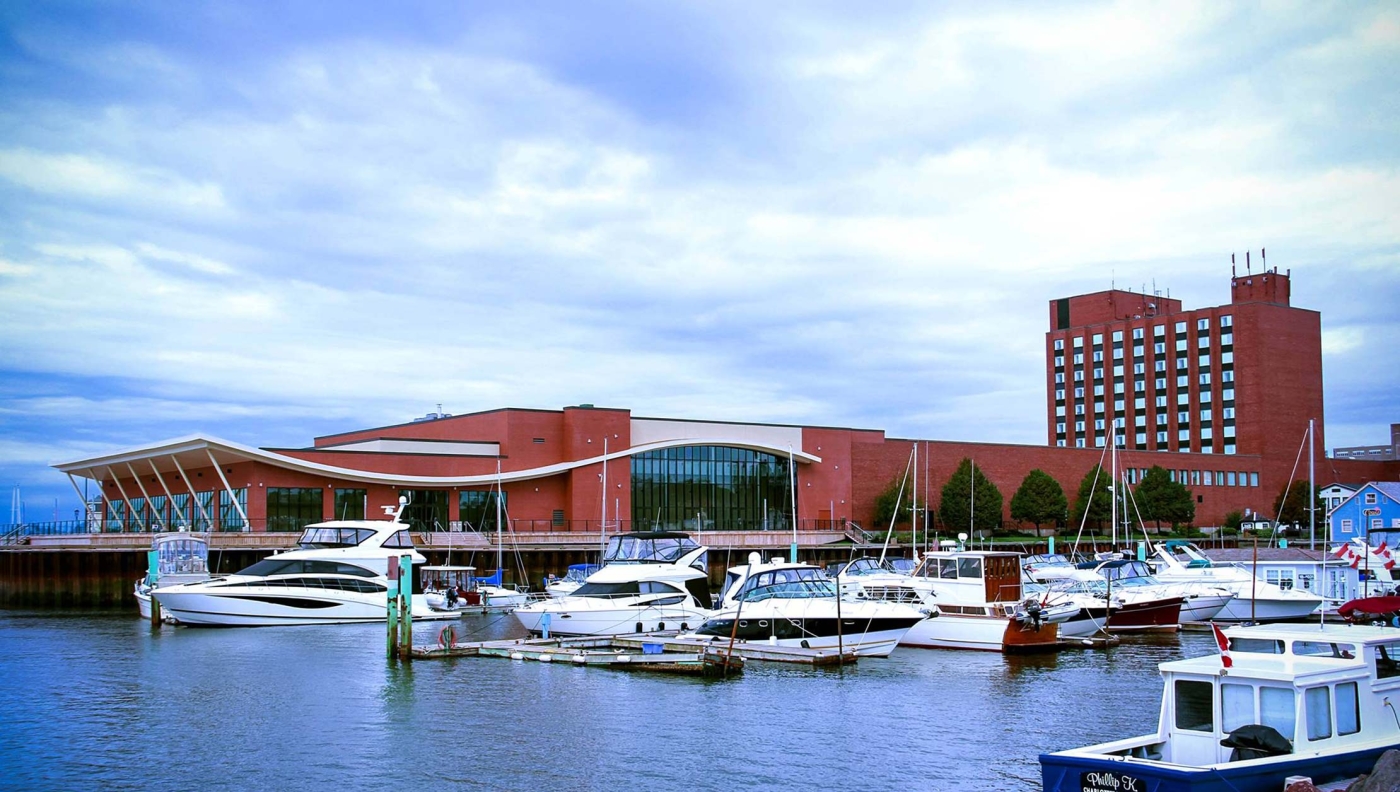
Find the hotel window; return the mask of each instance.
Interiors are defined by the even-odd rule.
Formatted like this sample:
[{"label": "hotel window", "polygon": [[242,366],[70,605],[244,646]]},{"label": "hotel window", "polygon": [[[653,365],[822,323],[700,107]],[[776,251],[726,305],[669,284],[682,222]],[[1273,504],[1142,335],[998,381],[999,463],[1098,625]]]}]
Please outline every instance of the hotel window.
[{"label": "hotel window", "polygon": [[1077,337],[1073,339],[1073,347],[1078,348],[1082,348],[1084,345],[1084,337]]},{"label": "hotel window", "polygon": [[1203,404],[1211,402],[1212,396],[1210,390],[1203,388],[1200,392],[1198,401]]},{"label": "hotel window", "polygon": [[1064,376],[1063,372],[1057,372],[1055,375],[1055,382],[1058,384],[1064,384]]},{"label": "hotel window", "polygon": [[1183,374],[1177,377],[1177,388],[1186,388],[1188,385],[1188,376]]},{"label": "hotel window", "polygon": [[1123,349],[1120,347],[1115,347],[1113,350],[1113,358],[1116,360],[1120,360],[1124,357],[1123,353]]},{"label": "hotel window", "polygon": [[1221,355],[1221,360],[1222,364],[1233,364],[1233,352],[1223,352]]},{"label": "hotel window", "polygon": [[1186,370],[1187,366],[1187,359],[1184,357],[1178,357],[1176,360],[1176,369],[1180,371]]},{"label": "hotel window", "polygon": [[1222,400],[1229,402],[1234,400],[1235,396],[1233,388],[1227,388],[1222,391]]},{"label": "hotel window", "polygon": [[1084,387],[1076,387],[1074,390],[1074,395],[1076,399],[1082,399],[1084,396]]},{"label": "hotel window", "polygon": [[1233,333],[1224,333],[1221,337],[1221,346],[1231,346],[1233,343]]},{"label": "hotel window", "polygon": [[1065,415],[1065,405],[1059,405],[1055,407],[1056,411],[1056,415],[1060,417]]},{"label": "hotel window", "polygon": [[1120,394],[1124,393],[1124,383],[1120,382],[1116,382],[1114,385],[1114,394]]},{"label": "hotel window", "polygon": [[1163,337],[1165,334],[1165,326],[1159,326],[1154,326],[1154,337]]},{"label": "hotel window", "polygon": [[1163,445],[1168,442],[1167,437],[1167,432],[1163,431],[1158,431],[1156,441],[1158,445]]},{"label": "hotel window", "polygon": [[1199,374],[1199,381],[1200,385],[1207,385],[1211,384],[1211,375],[1208,371],[1203,373]]},{"label": "hotel window", "polygon": [[1237,482],[1236,473],[1233,471],[1229,471],[1225,474],[1227,477],[1227,482],[1228,486],[1236,486]]},{"label": "hotel window", "polygon": [[1124,338],[1124,334],[1122,330],[1112,332],[1112,341],[1116,343],[1121,343]]},{"label": "hotel window", "polygon": [[1146,415],[1135,415],[1135,426],[1140,427],[1146,427]]},{"label": "hotel window", "polygon": [[1199,356],[1198,363],[1198,367],[1203,368],[1209,367],[1211,364],[1210,356],[1208,354],[1204,354]]},{"label": "hotel window", "polygon": [[1200,430],[1200,436],[1202,440],[1210,440],[1213,438],[1212,429],[1211,427],[1202,427]]},{"label": "hotel window", "polygon": [[1198,338],[1198,349],[1208,349],[1210,345],[1210,340],[1209,336],[1202,336]]},{"label": "hotel window", "polygon": [[1137,393],[1144,393],[1146,389],[1146,386],[1144,381],[1140,379],[1134,381],[1134,391]]},{"label": "hotel window", "polygon": [[1083,415],[1085,411],[1085,406],[1082,402],[1075,405],[1075,411],[1076,415]]},{"label": "hotel window", "polygon": [[1056,390],[1055,395],[1056,400],[1060,401],[1064,400],[1065,396],[1065,390],[1062,388]]},{"label": "hotel window", "polygon": [[1221,315],[1219,323],[1220,327],[1224,328],[1228,327],[1232,327],[1232,315]]},{"label": "hotel window", "polygon": [[1155,386],[1156,390],[1161,391],[1166,390],[1167,386],[1167,382],[1166,378],[1157,378],[1155,381]]},{"label": "hotel window", "polygon": [[1075,422],[1075,432],[1084,432],[1085,422],[1081,420]]},{"label": "hotel window", "polygon": [[1166,360],[1160,359],[1155,361],[1154,366],[1154,370],[1157,372],[1166,372]]},{"label": "hotel window", "polygon": [[1157,408],[1165,408],[1167,405],[1167,397],[1164,395],[1158,395],[1155,400],[1155,404]]},{"label": "hotel window", "polygon": [[1096,363],[1101,363],[1103,360],[1103,354],[1101,350],[1095,350],[1093,353],[1093,361]]},{"label": "hotel window", "polygon": [[1064,434],[1066,425],[1064,422],[1056,423],[1056,430],[1057,434]]},{"label": "hotel window", "polygon": [[1208,470],[1202,472],[1202,486],[1213,486],[1213,472]]},{"label": "hotel window", "polygon": [[1187,348],[1187,342],[1184,338],[1182,339],[1178,339],[1175,347],[1177,352],[1184,352]]},{"label": "hotel window", "polygon": [[1210,326],[1209,318],[1200,318],[1197,325],[1198,330],[1208,330]]},{"label": "hotel window", "polygon": [[1075,444],[1077,448],[1085,448],[1085,442],[1083,438],[1077,438]]},{"label": "hotel window", "polygon": [[1236,434],[1236,427],[1232,426],[1224,426],[1223,429],[1223,437],[1230,439],[1235,438]]},{"label": "hotel window", "polygon": [[1143,346],[1139,345],[1135,345],[1133,348],[1133,354],[1135,358],[1140,358],[1144,356],[1144,350]]},{"label": "hotel window", "polygon": [[1100,384],[1094,386],[1094,396],[1104,396],[1104,386]]},{"label": "hotel window", "polygon": [[1165,343],[1161,342],[1154,343],[1154,355],[1164,355],[1166,351],[1166,347]]},{"label": "hotel window", "polygon": [[1082,365],[1084,361],[1084,357],[1082,353],[1076,353],[1073,357],[1073,363],[1077,366]]},{"label": "hotel window", "polygon": [[1141,412],[1145,410],[1145,398],[1138,397],[1134,401],[1134,405],[1135,411]]},{"label": "hotel window", "polygon": [[1096,413],[1100,413],[1104,412],[1104,404],[1101,400],[1094,403],[1094,410]]},{"label": "hotel window", "polygon": [[1190,438],[1188,429],[1180,429],[1178,438],[1179,442],[1184,443],[1189,442]]},{"label": "hotel window", "polygon": [[1062,439],[1060,439],[1056,441],[1056,446],[1059,447],[1066,447],[1066,441]]},{"label": "hotel window", "polygon": [[1138,327],[1133,329],[1133,333],[1132,338],[1135,340],[1141,340],[1144,336],[1144,328]]},{"label": "hotel window", "polygon": [[1145,446],[1147,441],[1146,438],[1146,433],[1142,432],[1138,432],[1135,436],[1135,443],[1139,446]]},{"label": "hotel window", "polygon": [[1103,343],[1103,334],[1094,334],[1092,338],[1092,344],[1095,346],[1101,346]]},{"label": "hotel window", "polygon": [[[1145,374],[1145,363],[1134,363],[1134,374],[1139,375]],[[1122,367],[1115,367],[1115,371],[1120,371]]]},{"label": "hotel window", "polygon": [[1234,372],[1231,370],[1222,371],[1222,382],[1230,383],[1234,381]]},{"label": "hotel window", "polygon": [[1178,393],[1177,401],[1179,406],[1189,404],[1189,395],[1183,391],[1182,393]]},{"label": "hotel window", "polygon": [[1183,334],[1186,332],[1187,328],[1186,322],[1183,321],[1175,323],[1175,332],[1178,334]]},{"label": "hotel window", "polygon": [[1095,427],[1096,431],[1101,431],[1105,429],[1105,422],[1102,418],[1095,421]]},{"label": "hotel window", "polygon": [[1115,403],[1115,412],[1120,413],[1124,412],[1124,400],[1120,399],[1116,399],[1114,405]]},{"label": "hotel window", "polygon": [[1064,368],[1064,356],[1056,356],[1054,359],[1054,368]]},{"label": "hotel window", "polygon": [[1177,419],[1179,424],[1184,424],[1189,423],[1189,412],[1185,411],[1179,411],[1177,415]]},{"label": "hotel window", "polygon": [[1156,416],[1156,424],[1159,426],[1165,426],[1167,423],[1167,415],[1164,413],[1158,413]]},{"label": "hotel window", "polygon": [[1102,367],[1097,367],[1093,369],[1093,375],[1094,379],[1098,380],[1103,378],[1103,371],[1104,371]]},{"label": "hotel window", "polygon": [[1209,408],[1205,408],[1200,411],[1200,418],[1203,422],[1206,421],[1210,421],[1212,418],[1212,412]]},{"label": "hotel window", "polygon": [[1081,383],[1084,379],[1084,374],[1082,370],[1076,370],[1074,373],[1074,380]]},{"label": "hotel window", "polygon": [[1061,339],[1054,339],[1054,349],[1059,351],[1064,349],[1064,341],[1061,337]]},{"label": "hotel window", "polygon": [[1200,470],[1191,470],[1191,481],[1192,485],[1200,485]]},{"label": "hotel window", "polygon": [[1250,487],[1259,487],[1258,472],[1250,472]]}]

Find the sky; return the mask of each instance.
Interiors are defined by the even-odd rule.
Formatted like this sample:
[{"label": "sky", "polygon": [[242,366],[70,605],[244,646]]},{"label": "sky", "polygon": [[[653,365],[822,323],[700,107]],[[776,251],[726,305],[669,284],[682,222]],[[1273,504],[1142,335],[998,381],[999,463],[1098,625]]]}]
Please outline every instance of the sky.
[{"label": "sky", "polygon": [[1050,299],[1111,288],[1157,289],[1192,308],[1228,304],[1231,254],[1292,272],[1294,305],[1322,312],[1327,447],[1385,443],[1400,414],[1400,313],[1400,5],[1381,3],[576,3],[238,2],[21,2],[0,4],[0,484],[21,490],[28,520],[70,516],[79,499],[52,463],[198,432],[258,447],[306,447],[316,435],[404,422],[427,413],[590,404],[631,409],[633,415],[875,428],[896,437],[1046,443],[1044,342]]}]

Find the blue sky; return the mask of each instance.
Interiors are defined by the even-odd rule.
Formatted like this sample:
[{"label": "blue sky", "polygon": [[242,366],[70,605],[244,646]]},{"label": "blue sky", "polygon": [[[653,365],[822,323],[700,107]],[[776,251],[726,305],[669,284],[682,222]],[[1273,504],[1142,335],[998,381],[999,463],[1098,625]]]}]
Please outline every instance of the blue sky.
[{"label": "blue sky", "polygon": [[1385,3],[876,4],[440,3],[5,3],[0,20],[0,484],[21,486],[30,519],[71,512],[77,497],[49,463],[198,431],[257,446],[306,446],[313,435],[404,421],[428,412],[596,403],[640,415],[876,427],[896,436],[1036,443],[1045,441],[1043,343],[1049,299],[1117,286],[1159,288],[1192,308],[1229,302],[1230,254],[1268,247],[1270,265],[1293,271],[1295,305],[1323,312],[1328,447],[1384,442],[1397,413],[1400,268],[1400,9]]}]

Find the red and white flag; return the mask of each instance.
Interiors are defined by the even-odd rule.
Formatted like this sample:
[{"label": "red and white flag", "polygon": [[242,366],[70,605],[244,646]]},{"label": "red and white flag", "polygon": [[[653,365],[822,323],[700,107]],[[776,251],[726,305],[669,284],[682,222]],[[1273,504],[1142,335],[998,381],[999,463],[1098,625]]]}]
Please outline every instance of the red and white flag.
[{"label": "red and white flag", "polygon": [[1384,539],[1376,551],[1377,555],[1384,559],[1384,568],[1389,570],[1394,567],[1396,562],[1392,555],[1391,551],[1387,547],[1386,543]]},{"label": "red and white flag", "polygon": [[1211,625],[1214,633],[1215,639],[1221,655],[1223,667],[1228,668],[1232,668],[1232,662],[1229,651],[1228,641],[1223,631],[1216,623],[1212,622]]}]

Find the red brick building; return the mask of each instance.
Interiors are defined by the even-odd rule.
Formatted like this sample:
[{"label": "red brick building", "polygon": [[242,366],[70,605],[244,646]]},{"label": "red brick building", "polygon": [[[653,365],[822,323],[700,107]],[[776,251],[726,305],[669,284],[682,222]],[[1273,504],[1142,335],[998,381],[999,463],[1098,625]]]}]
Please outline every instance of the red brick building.
[{"label": "red brick building", "polygon": [[851,520],[870,530],[879,492],[905,474],[916,445],[919,503],[934,499],[962,459],[971,457],[1009,501],[1028,471],[1038,467],[1056,478],[1072,499],[1080,480],[1099,460],[1115,419],[1122,428],[1120,462],[1134,482],[1153,465],[1165,466],[1197,498],[1197,525],[1216,525],[1233,509],[1267,513],[1293,470],[1310,419],[1314,421],[1318,481],[1362,481],[1400,478],[1400,464],[1325,459],[1319,314],[1289,306],[1289,275],[1272,271],[1233,277],[1231,304],[1184,311],[1179,301],[1117,290],[1052,301],[1046,338],[1049,446],[891,439],[880,430],[633,417],[629,410],[580,406],[554,410],[501,409],[318,437],[308,448],[258,449],[199,435],[57,465],[62,472],[99,481],[102,499],[93,518],[110,530],[147,530],[181,524],[236,530],[296,530],[306,523],[338,517],[376,516],[403,493],[410,494],[412,517],[424,528],[495,527],[495,488],[504,493],[502,512],[511,531],[596,533],[605,513],[610,530],[653,527],[689,530],[761,530],[790,528],[794,490],[801,529],[832,528]]}]

